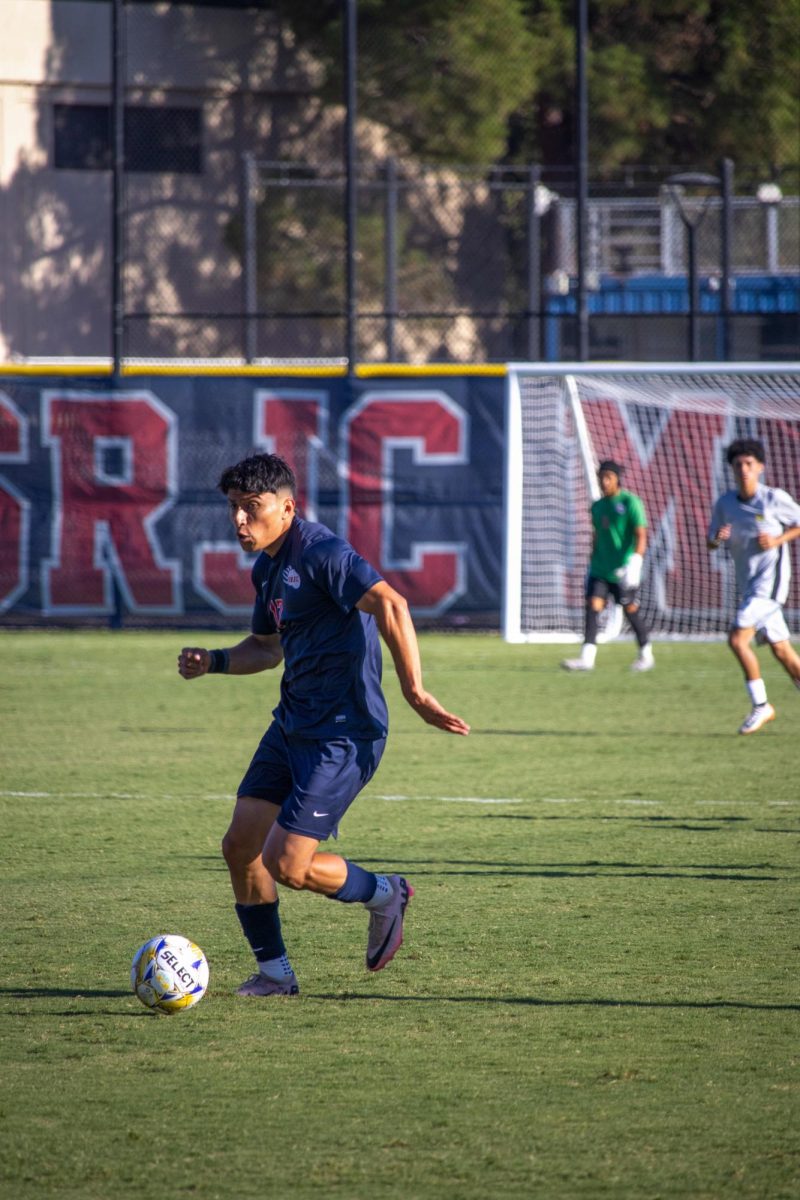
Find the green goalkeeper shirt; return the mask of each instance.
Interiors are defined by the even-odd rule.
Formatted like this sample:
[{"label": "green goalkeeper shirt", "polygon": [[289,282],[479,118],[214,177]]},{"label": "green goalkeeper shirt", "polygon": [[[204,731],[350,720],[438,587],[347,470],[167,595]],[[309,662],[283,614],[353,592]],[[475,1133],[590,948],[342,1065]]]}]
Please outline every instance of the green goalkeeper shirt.
[{"label": "green goalkeeper shirt", "polygon": [[591,506],[591,516],[595,539],[590,565],[590,576],[616,583],[616,571],[625,564],[634,550],[636,542],[635,529],[648,526],[643,503],[639,497],[625,490],[620,490],[613,496],[600,498]]}]

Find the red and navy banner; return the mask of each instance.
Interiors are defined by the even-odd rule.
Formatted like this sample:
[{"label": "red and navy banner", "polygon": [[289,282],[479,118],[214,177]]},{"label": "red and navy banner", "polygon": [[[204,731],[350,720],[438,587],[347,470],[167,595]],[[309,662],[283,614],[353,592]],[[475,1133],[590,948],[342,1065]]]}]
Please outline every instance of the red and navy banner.
[{"label": "red and navy banner", "polygon": [[[625,464],[623,486],[642,498],[648,518],[647,582],[643,592],[643,604],[654,630],[672,633],[716,633],[727,631],[735,607],[734,574],[728,552],[709,555],[706,540],[714,500],[734,484],[733,475],[725,463],[725,447],[738,436],[753,436],[765,446],[768,483],[800,495],[800,425],[798,421],[751,415],[745,428],[738,426],[733,413],[688,411],[694,397],[687,389],[686,408],[648,408],[640,423],[633,405],[621,406],[615,398],[602,399],[600,387],[583,409],[591,444],[602,449],[600,456]],[[800,572],[795,570],[785,608],[793,619],[800,606]],[[582,607],[585,582],[583,570],[575,569],[570,580],[578,608]],[[580,515],[585,517],[585,540],[588,548],[591,538],[587,498]]]},{"label": "red and navy banner", "polygon": [[252,559],[238,548],[217,483],[223,470],[252,451],[277,452],[291,462],[300,480],[300,512],[346,537],[409,600],[417,616],[445,623],[498,625],[502,569],[503,440],[503,379],[498,377],[374,380],[181,376],[127,378],[116,388],[106,379],[7,379],[0,381],[0,623],[116,620],[127,625],[183,622],[247,625],[253,594],[249,578]]}]

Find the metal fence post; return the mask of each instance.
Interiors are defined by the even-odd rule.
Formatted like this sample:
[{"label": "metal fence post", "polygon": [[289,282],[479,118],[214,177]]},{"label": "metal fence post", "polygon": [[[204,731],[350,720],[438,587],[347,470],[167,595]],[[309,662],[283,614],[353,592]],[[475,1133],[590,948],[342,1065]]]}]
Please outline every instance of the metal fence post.
[{"label": "metal fence post", "polygon": [[531,165],[529,171],[527,202],[528,253],[527,270],[527,356],[530,362],[540,360],[542,351],[541,324],[542,297],[541,292],[541,219],[537,206],[537,190],[541,184],[541,168],[537,165]]},{"label": "metal fence post", "polygon": [[346,353],[348,374],[353,375],[356,367],[357,353],[357,309],[356,305],[357,283],[356,257],[357,249],[356,233],[357,215],[357,158],[355,133],[356,113],[356,80],[357,64],[356,41],[356,0],[343,0],[344,11],[343,33],[345,125],[345,184],[346,300]]},{"label": "metal fence post", "polygon": [[395,359],[395,324],[397,313],[397,216],[398,194],[397,165],[395,158],[391,157],[386,161],[385,228],[385,296],[384,303],[386,314],[386,360],[392,363]]},{"label": "metal fence post", "polygon": [[699,283],[697,267],[696,244],[696,226],[692,223],[687,223],[686,227],[687,249],[687,263],[689,290],[689,358],[692,363],[699,360]]},{"label": "metal fence post", "polygon": [[253,362],[257,356],[257,333],[258,323],[256,314],[257,308],[257,245],[255,211],[256,195],[255,181],[256,173],[256,165],[254,157],[251,152],[245,152],[242,159],[242,202],[243,238],[242,271],[244,310],[244,355],[247,362]]},{"label": "metal fence post", "polygon": [[576,78],[576,170],[577,281],[576,307],[577,311],[577,360],[583,362],[589,358],[589,327],[587,290],[588,210],[588,93],[587,76],[588,0],[575,0]]},{"label": "metal fence post", "polygon": [[113,140],[112,171],[112,218],[111,222],[112,254],[111,306],[112,327],[111,334],[113,380],[115,385],[120,379],[124,354],[124,186],[125,152],[124,136],[125,120],[124,104],[125,94],[125,0],[114,0],[112,10],[111,42],[112,74],[112,118]]},{"label": "metal fence post", "polygon": [[727,157],[722,159],[720,166],[721,206],[720,248],[721,262],[721,294],[720,298],[722,331],[721,346],[723,361],[729,361],[732,356],[732,347],[731,326],[733,307],[733,277],[732,268],[733,222],[734,161]]},{"label": "metal fence post", "polygon": [[[112,124],[111,239],[112,275],[111,285],[112,349],[112,390],[121,386],[124,354],[124,329],[125,317],[124,294],[124,244],[125,96],[125,0],[114,0],[112,8],[111,35]],[[109,629],[122,629],[124,622],[124,606],[122,592],[115,572],[112,572],[112,609],[108,619]]]}]

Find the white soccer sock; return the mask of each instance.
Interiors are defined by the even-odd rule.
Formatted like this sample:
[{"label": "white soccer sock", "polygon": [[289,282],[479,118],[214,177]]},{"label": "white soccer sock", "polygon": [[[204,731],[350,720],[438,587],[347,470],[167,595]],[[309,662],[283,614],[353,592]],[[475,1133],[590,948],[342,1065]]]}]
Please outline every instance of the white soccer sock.
[{"label": "white soccer sock", "polygon": [[369,901],[365,901],[365,906],[369,909],[374,909],[383,907],[391,898],[393,894],[393,887],[386,875],[376,875],[377,884],[375,892]]},{"label": "white soccer sock", "polygon": [[639,657],[644,660],[651,661],[653,660],[653,652],[651,643],[647,643],[639,648]]},{"label": "white soccer sock", "polygon": [[583,662],[590,667],[594,667],[597,651],[597,646],[593,643],[583,643],[580,657]]},{"label": "white soccer sock", "polygon": [[257,963],[259,972],[272,982],[280,983],[291,976],[293,972],[288,955],[284,954],[274,959]]},{"label": "white soccer sock", "polygon": [[759,679],[746,681],[746,686],[753,706],[759,706],[767,703],[767,696],[766,687],[763,679]]}]

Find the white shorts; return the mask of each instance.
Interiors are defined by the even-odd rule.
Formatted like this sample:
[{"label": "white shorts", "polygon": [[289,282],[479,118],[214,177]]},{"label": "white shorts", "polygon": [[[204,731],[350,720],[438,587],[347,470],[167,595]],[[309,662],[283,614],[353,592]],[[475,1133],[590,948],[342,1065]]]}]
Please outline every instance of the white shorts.
[{"label": "white shorts", "polygon": [[773,644],[791,639],[790,633],[783,614],[782,606],[773,599],[755,598],[743,603],[737,610],[734,622],[734,628],[755,628],[759,636],[759,640]]}]

